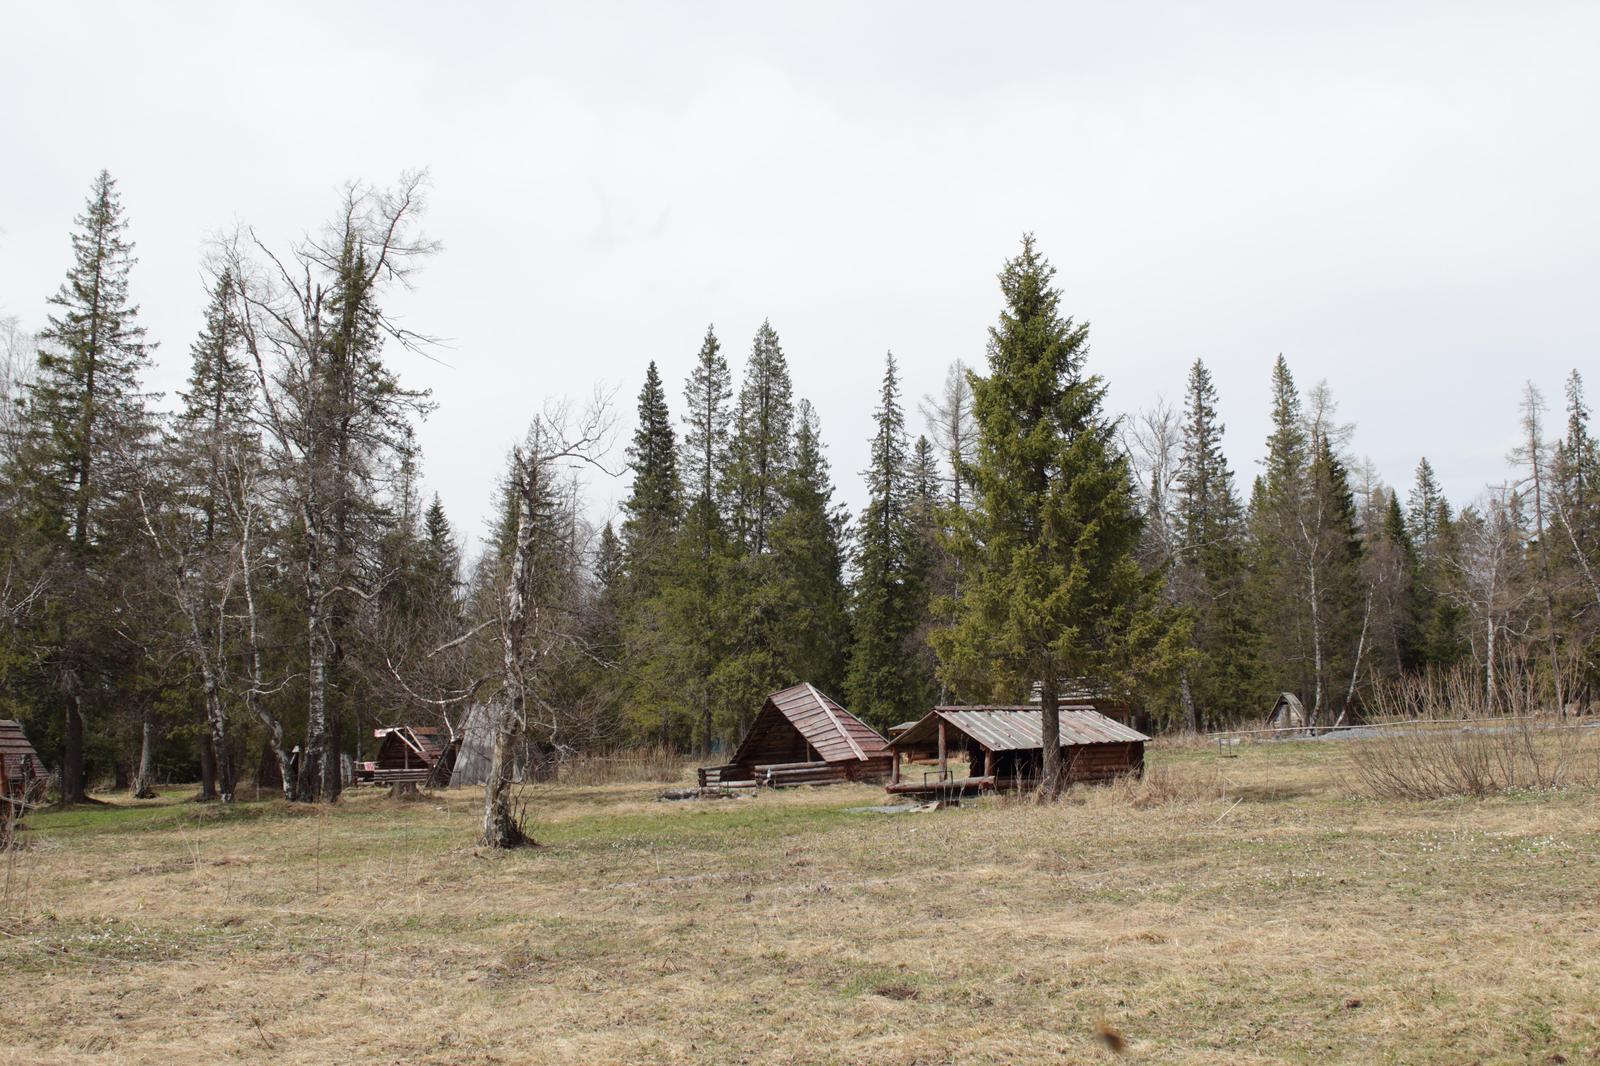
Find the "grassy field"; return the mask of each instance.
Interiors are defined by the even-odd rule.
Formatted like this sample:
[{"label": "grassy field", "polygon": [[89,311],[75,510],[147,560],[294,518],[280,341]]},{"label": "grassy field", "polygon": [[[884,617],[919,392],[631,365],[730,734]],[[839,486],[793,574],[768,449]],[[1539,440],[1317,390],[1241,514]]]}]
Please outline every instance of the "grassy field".
[{"label": "grassy field", "polygon": [[472,848],[478,794],[463,789],[404,804],[367,792],[327,810],[258,802],[227,810],[182,802],[189,789],[151,801],[36,815],[24,851],[1,857],[0,1061],[625,1062],[1093,1063],[1113,1060],[1096,1026],[1122,1034],[1127,1062],[1590,1062],[1600,1053],[1600,813],[1591,794],[1558,792],[1479,801],[1377,802],[1348,791],[1349,743],[1252,746],[1231,759],[1212,751],[1156,748],[1144,784],[1078,791],[1056,808],[992,801],[976,808],[891,816],[850,810],[884,801],[881,790],[858,785],[719,801],[654,803],[654,786],[547,789],[529,794],[541,848],[494,856]]}]

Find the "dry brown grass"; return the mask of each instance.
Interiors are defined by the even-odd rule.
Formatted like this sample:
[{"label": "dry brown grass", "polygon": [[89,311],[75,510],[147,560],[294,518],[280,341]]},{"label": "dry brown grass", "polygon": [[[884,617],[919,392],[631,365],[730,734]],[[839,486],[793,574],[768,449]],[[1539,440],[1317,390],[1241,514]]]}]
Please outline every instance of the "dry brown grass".
[{"label": "dry brown grass", "polygon": [[1121,1061],[1162,1063],[1590,1061],[1600,1047],[1599,812],[1572,792],[1448,802],[1373,801],[1348,795],[1349,743],[1255,745],[1228,759],[1211,752],[1155,751],[1146,780],[1074,792],[1054,808],[990,801],[965,809],[895,816],[851,812],[883,797],[867,786],[795,791],[713,803],[655,803],[647,786],[547,787],[532,794],[543,849],[493,856],[470,847],[477,795],[458,791],[408,805],[359,794],[332,810],[263,803],[224,813],[175,802],[37,816],[13,891],[0,904],[2,1061],[738,1062],[1004,1063],[1110,1061],[1109,1031],[1125,1045]]}]

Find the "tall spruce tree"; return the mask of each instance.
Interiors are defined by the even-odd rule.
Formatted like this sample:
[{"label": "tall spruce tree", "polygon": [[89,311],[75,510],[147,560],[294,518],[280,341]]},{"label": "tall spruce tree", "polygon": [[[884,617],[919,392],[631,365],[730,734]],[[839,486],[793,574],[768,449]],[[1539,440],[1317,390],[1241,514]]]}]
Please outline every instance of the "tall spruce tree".
[{"label": "tall spruce tree", "polygon": [[821,437],[820,422],[809,401],[800,401],[795,418],[794,462],[783,487],[784,510],[772,529],[771,589],[759,592],[760,599],[776,603],[775,624],[771,633],[776,671],[770,678],[770,688],[806,680],[827,691],[840,691],[850,644],[848,597],[844,582],[844,537],[849,515],[833,499],[834,489]]},{"label": "tall spruce tree", "polygon": [[881,729],[915,715],[925,707],[929,693],[918,677],[921,664],[908,657],[910,641],[921,622],[926,574],[920,570],[923,559],[913,513],[912,483],[897,367],[891,352],[886,359],[866,478],[869,498],[857,529],[852,617],[855,637],[845,692],[853,711]]},{"label": "tall spruce tree", "polygon": [[676,547],[673,579],[669,588],[676,631],[682,643],[681,661],[686,677],[684,693],[696,720],[694,731],[702,752],[711,751],[722,704],[712,675],[730,641],[719,602],[731,560],[727,521],[732,509],[729,497],[733,380],[713,327],[708,326],[693,369],[685,385],[683,423],[679,466],[685,483],[685,511]]},{"label": "tall spruce tree", "polygon": [[1053,270],[1029,236],[998,276],[1007,306],[990,332],[987,377],[973,380],[979,443],[973,470],[974,505],[968,514],[956,516],[955,546],[966,567],[952,627],[933,634],[944,678],[964,694],[1018,698],[1032,680],[1040,684],[1044,757],[1042,791],[1047,797],[1059,794],[1062,772],[1057,689],[1063,677],[1092,676],[1116,685],[1144,671],[1171,671],[1189,634],[1160,604],[1160,575],[1145,575],[1134,556],[1140,540],[1141,518],[1127,458],[1117,447],[1115,422],[1102,412],[1105,387],[1101,378],[1085,372],[1089,326],[1062,315]]},{"label": "tall spruce tree", "polygon": [[734,534],[746,555],[760,555],[768,549],[771,529],[783,511],[783,489],[792,465],[794,407],[788,366],[777,334],[765,320],[755,335],[740,391],[730,458]]},{"label": "tall spruce tree", "polygon": [[1246,544],[1243,512],[1222,447],[1223,426],[1217,418],[1217,396],[1209,370],[1198,358],[1191,367],[1185,404],[1176,499],[1178,549],[1174,580],[1180,601],[1193,609],[1193,646],[1199,654],[1184,675],[1192,730],[1201,729],[1203,721],[1232,722],[1247,713],[1255,655],[1255,635],[1245,602]]},{"label": "tall spruce tree", "polygon": [[638,400],[638,423],[628,455],[635,479],[622,507],[627,516],[622,532],[626,579],[620,601],[625,657],[630,666],[623,676],[623,695],[637,728],[648,731],[663,747],[672,745],[676,723],[689,711],[683,697],[681,641],[674,597],[665,595],[671,551],[680,516],[681,491],[677,463],[677,443],[659,374],[652,360]]},{"label": "tall spruce tree", "polygon": [[681,487],[679,481],[676,438],[656,362],[651,360],[638,400],[638,422],[629,451],[629,463],[634,475],[631,490],[623,505],[627,517],[621,530],[624,547],[635,577],[644,578],[643,571],[652,567],[675,533],[680,514]]},{"label": "tall spruce tree", "polygon": [[104,170],[96,178],[72,239],[73,263],[59,292],[49,300],[53,306],[22,416],[21,482],[29,486],[31,498],[25,501],[30,526],[50,548],[54,577],[35,641],[43,650],[62,711],[60,796],[67,804],[86,800],[85,718],[105,718],[120,704],[115,680],[129,671],[127,663],[117,661],[126,642],[115,635],[106,605],[120,600],[119,586],[130,574],[128,555],[142,544],[131,494],[150,442],[151,427],[140,379],[149,363],[149,348],[129,293],[129,276],[135,260],[115,182]]}]

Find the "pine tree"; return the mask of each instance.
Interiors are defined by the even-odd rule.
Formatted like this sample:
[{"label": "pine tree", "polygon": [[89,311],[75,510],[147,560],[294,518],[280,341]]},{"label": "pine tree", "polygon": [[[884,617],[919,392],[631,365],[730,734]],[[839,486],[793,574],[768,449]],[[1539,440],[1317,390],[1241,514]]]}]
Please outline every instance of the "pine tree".
[{"label": "pine tree", "polygon": [[1103,414],[1104,382],[1085,371],[1089,327],[1061,315],[1053,269],[1037,251],[1031,234],[999,275],[1006,306],[987,346],[989,375],[973,382],[980,445],[973,469],[974,507],[957,518],[956,548],[966,568],[951,628],[933,634],[944,678],[964,694],[1018,697],[1032,680],[1040,683],[1044,758],[1042,790],[1053,797],[1061,786],[1058,689],[1061,678],[1087,675],[1115,685],[1145,671],[1171,670],[1189,634],[1160,607],[1160,576],[1143,574],[1135,557],[1142,524],[1128,460],[1117,448],[1115,422]]},{"label": "pine tree", "polygon": [[929,693],[916,676],[920,664],[908,658],[908,647],[921,619],[926,574],[917,569],[923,561],[912,513],[912,484],[896,364],[892,353],[887,356],[879,406],[874,416],[877,429],[870,445],[871,465],[867,472],[868,502],[858,527],[855,557],[857,575],[854,587],[852,614],[855,636],[845,693],[854,712],[880,728],[913,717],[925,708]]},{"label": "pine tree", "polygon": [[139,379],[149,363],[149,349],[129,294],[129,275],[135,260],[114,181],[104,170],[97,177],[72,239],[74,262],[56,296],[39,353],[37,377],[30,384],[22,420],[22,481],[32,489],[26,507],[31,525],[55,550],[57,575],[39,642],[45,646],[64,707],[60,794],[67,803],[85,800],[84,719],[110,713],[119,700],[107,683],[124,671],[107,658],[121,642],[104,629],[110,623],[104,606],[118,601],[117,586],[131,572],[125,555],[141,543],[131,495],[150,442],[150,423]]}]

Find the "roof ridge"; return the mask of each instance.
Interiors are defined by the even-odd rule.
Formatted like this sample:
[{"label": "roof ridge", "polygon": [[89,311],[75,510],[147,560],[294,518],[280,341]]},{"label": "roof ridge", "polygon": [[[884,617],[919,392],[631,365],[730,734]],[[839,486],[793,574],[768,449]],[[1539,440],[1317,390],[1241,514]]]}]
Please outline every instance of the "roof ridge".
[{"label": "roof ridge", "polygon": [[803,683],[827,715],[829,719],[845,738],[858,759],[865,761],[867,757],[859,744],[849,730],[834,713],[827,699],[809,681]]}]

